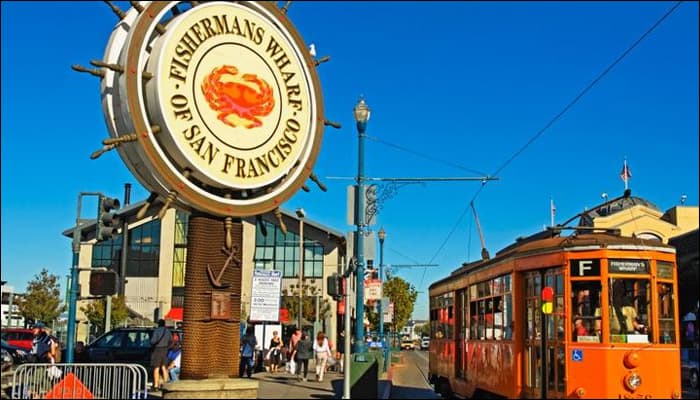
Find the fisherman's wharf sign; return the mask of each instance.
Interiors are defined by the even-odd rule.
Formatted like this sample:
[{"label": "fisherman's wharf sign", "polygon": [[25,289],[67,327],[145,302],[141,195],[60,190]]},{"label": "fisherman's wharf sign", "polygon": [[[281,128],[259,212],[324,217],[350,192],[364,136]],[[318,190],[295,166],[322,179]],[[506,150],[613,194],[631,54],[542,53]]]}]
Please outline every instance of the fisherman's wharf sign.
[{"label": "fisherman's wharf sign", "polygon": [[320,149],[324,124],[320,85],[313,58],[305,44],[284,13],[271,2],[218,2],[198,3],[187,10],[175,9],[181,2],[151,2],[141,6],[141,10],[130,9],[112,34],[104,59],[104,63],[123,65],[123,73],[108,71],[103,80],[103,107],[113,141],[122,141],[118,149],[126,164],[145,187],[183,208],[221,216],[244,216],[257,215],[276,209],[299,189],[310,175]]}]

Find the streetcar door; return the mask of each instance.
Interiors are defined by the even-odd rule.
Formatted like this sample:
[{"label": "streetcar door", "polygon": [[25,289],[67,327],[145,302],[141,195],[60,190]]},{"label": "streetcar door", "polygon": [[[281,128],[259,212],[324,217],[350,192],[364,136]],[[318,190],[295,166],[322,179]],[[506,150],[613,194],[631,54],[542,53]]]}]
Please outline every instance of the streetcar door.
[{"label": "streetcar door", "polygon": [[[560,268],[546,269],[525,274],[525,298],[524,345],[523,357],[524,387],[524,397],[535,398],[559,397],[564,395],[564,369],[565,363],[564,354],[564,287],[563,270]],[[554,290],[553,312],[543,316],[541,296],[542,289],[548,286]],[[545,353],[544,366],[542,360],[542,348],[546,349]]]}]

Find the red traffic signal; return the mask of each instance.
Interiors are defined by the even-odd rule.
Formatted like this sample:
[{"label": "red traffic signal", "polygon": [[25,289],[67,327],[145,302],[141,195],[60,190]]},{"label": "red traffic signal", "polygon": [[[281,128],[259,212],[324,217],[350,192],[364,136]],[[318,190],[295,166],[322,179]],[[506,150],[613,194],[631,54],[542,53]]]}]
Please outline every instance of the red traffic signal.
[{"label": "red traffic signal", "polygon": [[551,302],[553,301],[554,293],[553,288],[548,286],[549,287],[544,287],[541,292],[541,300],[545,302]]}]

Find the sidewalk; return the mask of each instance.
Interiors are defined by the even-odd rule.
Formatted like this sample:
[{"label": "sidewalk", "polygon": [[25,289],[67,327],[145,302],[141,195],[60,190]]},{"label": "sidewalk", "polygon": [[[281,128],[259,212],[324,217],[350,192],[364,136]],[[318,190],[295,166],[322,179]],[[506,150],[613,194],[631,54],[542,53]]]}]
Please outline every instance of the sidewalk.
[{"label": "sidewalk", "polygon": [[[254,373],[251,379],[259,381],[258,394],[258,399],[342,399],[344,379],[342,374],[335,372],[326,373],[322,382],[315,381],[315,371],[311,367],[306,381],[301,381],[295,376],[283,371],[275,373],[263,372]],[[393,365],[387,373],[379,374],[378,399],[389,399],[391,394]],[[149,392],[149,398],[154,399],[162,398],[162,393],[158,391]]]}]

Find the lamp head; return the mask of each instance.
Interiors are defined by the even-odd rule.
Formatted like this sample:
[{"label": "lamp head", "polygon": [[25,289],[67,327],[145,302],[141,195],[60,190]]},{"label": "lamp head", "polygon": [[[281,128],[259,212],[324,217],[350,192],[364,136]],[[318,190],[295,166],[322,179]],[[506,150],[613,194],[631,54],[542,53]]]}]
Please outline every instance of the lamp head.
[{"label": "lamp head", "polygon": [[298,208],[296,211],[296,213],[297,217],[301,219],[305,218],[305,212],[303,208]]},{"label": "lamp head", "polygon": [[358,102],[353,110],[355,119],[358,124],[366,124],[370,117],[370,109],[367,105],[361,96]]},{"label": "lamp head", "polygon": [[383,242],[386,236],[386,233],[382,226],[379,231],[378,234],[378,235],[380,242]]}]

